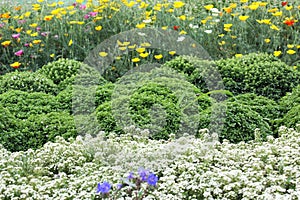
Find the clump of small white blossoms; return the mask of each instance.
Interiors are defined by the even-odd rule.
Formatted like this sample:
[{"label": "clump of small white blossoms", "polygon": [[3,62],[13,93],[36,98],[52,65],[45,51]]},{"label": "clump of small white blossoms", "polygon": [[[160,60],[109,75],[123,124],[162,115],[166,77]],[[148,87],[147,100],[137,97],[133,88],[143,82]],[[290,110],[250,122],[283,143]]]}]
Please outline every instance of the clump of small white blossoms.
[{"label": "clump of small white blossoms", "polygon": [[[132,127],[127,130],[127,134],[120,137],[113,135],[106,139],[101,133],[95,139],[90,136],[80,137],[70,141],[58,138],[55,143],[48,142],[42,149],[11,153],[0,147],[0,199],[95,199],[97,183],[109,181],[115,189],[122,178],[132,171],[136,171],[141,168],[149,169],[158,176],[158,182],[153,194],[161,199],[292,199],[300,199],[300,133],[294,130],[281,127],[279,131],[280,138],[268,137],[267,142],[255,141],[247,143],[232,144],[228,142],[208,142],[203,139],[197,139],[191,136],[177,139],[173,138],[167,141],[156,141],[147,139],[149,132]],[[155,199],[150,196],[146,199]]]}]

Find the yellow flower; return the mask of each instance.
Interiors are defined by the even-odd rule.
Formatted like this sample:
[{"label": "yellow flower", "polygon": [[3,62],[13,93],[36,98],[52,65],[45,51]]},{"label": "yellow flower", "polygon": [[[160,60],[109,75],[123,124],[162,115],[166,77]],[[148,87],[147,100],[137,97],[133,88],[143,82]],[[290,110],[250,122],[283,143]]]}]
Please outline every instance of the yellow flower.
[{"label": "yellow flower", "polygon": [[146,42],[145,42],[140,45],[143,47],[150,47],[152,45],[150,43]]},{"label": "yellow flower", "polygon": [[95,30],[98,31],[102,30],[102,26],[97,26],[96,25]]},{"label": "yellow flower", "polygon": [[287,47],[290,48],[294,48],[295,45],[288,44]]},{"label": "yellow flower", "polygon": [[119,47],[119,49],[122,51],[124,51],[128,48],[126,47],[121,47],[123,46]]},{"label": "yellow flower", "polygon": [[31,15],[31,11],[30,13],[29,11],[24,14],[25,17],[29,17]]},{"label": "yellow flower", "polygon": [[11,41],[5,41],[0,44],[5,47],[6,47],[10,45],[11,43]]},{"label": "yellow flower", "polygon": [[290,50],[287,51],[288,54],[292,55],[296,53],[296,51],[290,49]]},{"label": "yellow flower", "polygon": [[129,49],[134,49],[136,46],[136,44],[128,46]]},{"label": "yellow flower", "polygon": [[224,24],[224,28],[227,28],[228,29],[232,27],[232,24]]},{"label": "yellow flower", "polygon": [[38,3],[40,3],[44,2],[44,0],[37,0]]},{"label": "yellow flower", "polygon": [[277,31],[281,30],[275,25],[273,24],[269,27],[272,29]]},{"label": "yellow flower", "polygon": [[239,16],[239,18],[241,21],[245,21],[250,17],[248,16],[241,16],[243,15]]},{"label": "yellow flower", "polygon": [[180,1],[175,1],[173,4],[174,8],[180,8],[184,6],[186,4]]},{"label": "yellow flower", "polygon": [[264,40],[266,43],[270,43],[271,40],[268,38]]},{"label": "yellow flower", "polygon": [[237,7],[237,4],[235,3],[230,3],[229,7],[233,9]]},{"label": "yellow flower", "polygon": [[146,49],[144,48],[138,48],[135,50],[139,53],[141,53],[145,52]]},{"label": "yellow flower", "polygon": [[285,9],[288,11],[292,9],[294,7],[292,6],[285,6]]},{"label": "yellow flower", "polygon": [[219,41],[219,45],[225,45],[227,43],[225,41],[221,41],[220,43]]},{"label": "yellow flower", "polygon": [[14,68],[15,68],[15,69],[20,67],[21,63],[17,62],[15,62],[9,65]]},{"label": "yellow flower", "polygon": [[293,69],[296,70],[297,70],[297,66],[293,66]]},{"label": "yellow flower", "polygon": [[63,5],[65,3],[62,1],[57,2],[58,5]]},{"label": "yellow flower", "polygon": [[38,36],[38,32],[34,32],[36,33],[32,33],[30,36],[34,37]]},{"label": "yellow flower", "polygon": [[34,44],[38,44],[42,42],[41,40],[33,40],[32,43]]},{"label": "yellow flower", "polygon": [[300,45],[297,45],[296,48],[299,49],[300,47]]},{"label": "yellow flower", "polygon": [[164,26],[163,25],[162,30],[167,30],[168,26]]},{"label": "yellow flower", "polygon": [[162,58],[164,56],[161,54],[156,55],[153,57],[156,57],[154,58],[158,60]]},{"label": "yellow flower", "polygon": [[236,59],[237,58],[240,58],[244,55],[240,54],[235,54]]},{"label": "yellow flower", "polygon": [[82,21],[78,21],[77,24],[80,25],[84,24],[86,22]]},{"label": "yellow flower", "polygon": [[248,6],[250,10],[254,10],[258,9],[259,5],[260,4],[250,4],[252,5]]},{"label": "yellow flower", "polygon": [[50,57],[53,58],[55,57],[55,54],[50,54]]},{"label": "yellow flower", "polygon": [[176,52],[177,51],[169,51],[169,54],[173,56]]},{"label": "yellow flower", "polygon": [[271,15],[275,16],[282,16],[282,11],[278,11],[280,12],[276,12]]},{"label": "yellow flower", "polygon": [[259,2],[259,6],[262,6],[263,7],[267,5],[269,3],[265,2]]},{"label": "yellow flower", "polygon": [[277,57],[281,55],[283,53],[280,51],[274,51],[273,54],[276,58]]},{"label": "yellow flower", "polygon": [[263,19],[262,21],[263,23],[269,25],[267,24],[271,24],[271,20],[269,19]]},{"label": "yellow flower", "polygon": [[268,12],[273,13],[277,12],[278,10],[278,8],[272,8],[274,9],[269,9]]},{"label": "yellow flower", "polygon": [[220,34],[220,35],[217,36],[220,37],[222,38],[223,36],[224,38],[224,34]]},{"label": "yellow flower", "polygon": [[16,28],[15,31],[19,33],[21,32],[23,28],[22,27],[20,28]]},{"label": "yellow flower", "polygon": [[141,60],[138,58],[134,58],[133,57],[132,62],[139,62]]},{"label": "yellow flower", "polygon": [[186,16],[185,15],[181,15],[180,17],[179,15],[179,19],[185,21],[186,20]]},{"label": "yellow flower", "polygon": [[82,4],[84,0],[76,0],[76,3]]},{"label": "yellow flower", "polygon": [[232,39],[236,39],[238,37],[233,35],[231,37]]},{"label": "yellow flower", "polygon": [[41,9],[41,5],[39,4],[33,4],[32,6],[32,10],[33,10],[37,11]]},{"label": "yellow flower", "polygon": [[211,4],[210,4],[203,7],[207,10],[211,10],[214,6]]},{"label": "yellow flower", "polygon": [[140,53],[139,56],[143,58],[147,57],[149,55],[150,54],[146,52],[144,53]]},{"label": "yellow flower", "polygon": [[241,3],[247,3],[249,1],[247,0],[240,0]]},{"label": "yellow flower", "polygon": [[187,32],[183,30],[179,32],[179,35],[183,35],[187,34]]},{"label": "yellow flower", "polygon": [[153,8],[153,10],[157,11],[161,11],[161,9],[162,5],[160,4],[156,4]]},{"label": "yellow flower", "polygon": [[27,30],[26,32],[29,36],[32,32],[32,30]]},{"label": "yellow flower", "polygon": [[143,28],[145,28],[146,24],[144,23],[140,23],[142,24],[138,24],[137,23],[136,28],[142,29]]},{"label": "yellow flower", "polygon": [[99,55],[102,57],[106,57],[108,54],[109,53],[103,52],[99,52]]},{"label": "yellow flower", "polygon": [[33,28],[37,27],[39,25],[37,23],[33,23],[33,24],[28,25]]},{"label": "yellow flower", "polygon": [[55,7],[57,4],[55,2],[51,4],[48,4],[48,7]]},{"label": "yellow flower", "polygon": [[69,46],[71,46],[73,43],[73,41],[74,40],[70,39],[68,45]]}]

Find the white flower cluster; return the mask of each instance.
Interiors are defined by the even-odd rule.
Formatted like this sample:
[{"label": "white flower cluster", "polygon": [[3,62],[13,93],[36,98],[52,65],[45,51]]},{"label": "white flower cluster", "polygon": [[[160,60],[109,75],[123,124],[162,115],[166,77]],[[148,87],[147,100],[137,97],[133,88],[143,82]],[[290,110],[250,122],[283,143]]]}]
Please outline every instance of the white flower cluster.
[{"label": "white flower cluster", "polygon": [[[269,136],[267,142],[256,142],[233,144],[226,142],[221,144],[217,142],[209,143],[202,139],[196,139],[191,136],[167,141],[153,141],[147,139],[148,130],[140,130],[130,126],[126,134],[119,137],[112,135],[108,138],[104,138],[101,133],[95,138],[88,136],[84,138],[79,137],[72,141],[66,141],[59,137],[55,143],[47,143],[40,150],[10,153],[0,146],[0,199],[94,199],[97,183],[107,181],[112,184],[114,191],[121,179],[126,177],[130,171],[135,172],[141,167],[150,170],[160,177],[154,195],[160,199],[187,199],[191,200],[206,199],[300,199],[300,132],[282,127],[279,131],[280,137],[275,139]],[[145,199],[157,199],[149,196]]]}]

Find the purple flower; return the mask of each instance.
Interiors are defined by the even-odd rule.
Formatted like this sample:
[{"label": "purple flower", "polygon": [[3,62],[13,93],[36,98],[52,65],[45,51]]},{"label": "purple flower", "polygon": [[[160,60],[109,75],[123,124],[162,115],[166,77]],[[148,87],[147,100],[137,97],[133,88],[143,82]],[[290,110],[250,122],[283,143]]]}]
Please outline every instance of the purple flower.
[{"label": "purple flower", "polygon": [[26,23],[26,20],[18,20],[19,25],[20,24],[22,24]]},{"label": "purple flower", "polygon": [[156,186],[158,179],[158,178],[154,173],[150,173],[147,180],[147,183],[152,186]]},{"label": "purple flower", "polygon": [[122,184],[117,184],[117,190],[119,190],[124,186]]},{"label": "purple flower", "polygon": [[27,47],[31,44],[28,43],[25,43],[24,46]]},{"label": "purple flower", "polygon": [[41,35],[45,37],[48,36],[49,32],[42,32]]},{"label": "purple flower", "polygon": [[127,178],[129,179],[127,180],[130,180],[134,178],[134,176],[133,172],[130,172]]},{"label": "purple flower", "polygon": [[16,34],[12,34],[12,38],[17,39],[20,37],[20,33]]},{"label": "purple flower", "polygon": [[20,50],[14,53],[16,56],[20,56],[23,55],[24,52],[22,51],[24,50]]},{"label": "purple flower", "polygon": [[139,172],[140,177],[142,181],[146,181],[147,179],[147,177],[149,173],[149,171],[144,169],[140,169]]},{"label": "purple flower", "polygon": [[88,19],[90,16],[91,15],[88,14],[84,15],[84,19]]},{"label": "purple flower", "polygon": [[39,31],[41,30],[41,27],[37,27],[36,30]]},{"label": "purple flower", "polygon": [[111,185],[107,182],[103,182],[102,184],[98,183],[96,193],[100,193],[105,194],[109,193],[110,189],[111,189]]}]

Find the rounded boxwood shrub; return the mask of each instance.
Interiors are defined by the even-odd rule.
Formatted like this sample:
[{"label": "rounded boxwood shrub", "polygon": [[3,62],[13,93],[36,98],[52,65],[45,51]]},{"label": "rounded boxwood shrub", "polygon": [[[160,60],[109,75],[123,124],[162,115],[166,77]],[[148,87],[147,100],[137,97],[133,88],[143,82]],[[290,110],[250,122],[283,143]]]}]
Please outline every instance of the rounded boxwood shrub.
[{"label": "rounded boxwood shrub", "polygon": [[111,97],[115,88],[115,84],[114,84],[110,82],[106,83],[108,84],[101,85],[97,88],[96,93],[96,104],[97,106],[102,104],[103,103],[107,101],[110,101],[111,99]]},{"label": "rounded boxwood shrub", "polygon": [[169,67],[184,75],[187,81],[191,83],[201,90],[201,92],[205,93],[210,91],[211,90],[217,90],[224,89],[223,85],[222,84],[222,79],[219,73],[218,72],[214,62],[212,61],[207,60],[203,60],[193,56],[179,56],[167,62],[163,65]]},{"label": "rounded boxwood shrub", "polygon": [[17,118],[21,119],[25,119],[29,117],[31,115],[36,114],[49,113],[55,111],[58,105],[58,103],[53,95],[40,92],[26,92],[18,90],[11,90],[9,91],[4,93],[0,95],[0,101],[2,105],[6,108]]},{"label": "rounded boxwood shrub", "polygon": [[286,94],[285,96],[280,99],[280,105],[285,113],[286,113],[294,107],[298,105],[300,105],[300,85],[296,86],[298,87],[293,88],[292,92]]},{"label": "rounded boxwood shrub", "polygon": [[[199,122],[199,129],[208,128],[213,132],[215,130],[219,131],[219,138],[221,142],[226,139],[233,143],[237,143],[243,141],[247,142],[255,139],[255,130],[256,128],[260,129],[262,139],[265,139],[266,136],[271,134],[271,130],[269,124],[265,121],[263,117],[256,112],[249,106],[240,103],[234,102],[229,102],[225,103],[218,103],[200,113]],[[219,112],[221,116],[216,115],[212,119],[212,109],[216,114],[221,109],[225,109],[225,113]],[[219,129],[221,124],[223,124],[222,130]],[[201,135],[198,136],[201,137]]]},{"label": "rounded boxwood shrub", "polygon": [[272,55],[264,53],[256,54],[258,53],[252,53],[239,58],[223,59],[216,61],[216,64],[220,73],[223,78],[223,82],[227,90],[229,90],[235,94],[252,93],[270,98],[276,100],[278,100],[300,83],[300,74],[295,70],[291,67],[280,61]]},{"label": "rounded boxwood shrub", "polygon": [[22,125],[22,121],[15,118],[14,115],[9,112],[9,110],[0,105],[0,144],[8,150],[13,150],[14,148],[18,148],[22,143],[23,142],[23,138],[19,137],[20,136],[20,132]]},{"label": "rounded boxwood shrub", "polygon": [[77,137],[77,132],[73,116],[72,116],[65,112],[50,112],[52,113],[36,115],[32,115],[24,122],[20,137],[24,138],[23,139],[22,150],[26,150],[30,148],[35,149],[42,147],[46,142],[50,141],[54,142],[56,136],[60,136],[66,139],[73,138]]},{"label": "rounded boxwood shrub", "polygon": [[281,110],[279,104],[273,100],[263,96],[259,96],[253,93],[247,93],[245,94],[241,94],[227,99],[227,102],[235,102],[249,106],[253,110],[255,111],[267,121],[268,121],[271,126],[272,122],[272,121],[281,117]]},{"label": "rounded boxwood shrub", "polygon": [[280,121],[280,125],[289,127],[290,128],[296,128],[296,125],[299,124],[300,124],[300,105],[298,105],[294,107],[289,110],[283,117]]},{"label": "rounded boxwood shrub", "polygon": [[15,72],[8,73],[4,75],[3,76],[0,83],[1,84],[0,93],[3,93],[9,90],[19,90],[27,92],[42,92],[47,93],[56,94],[57,88],[57,87],[53,82],[53,81],[49,79],[45,76],[41,74],[26,71],[22,72],[17,71]]}]

